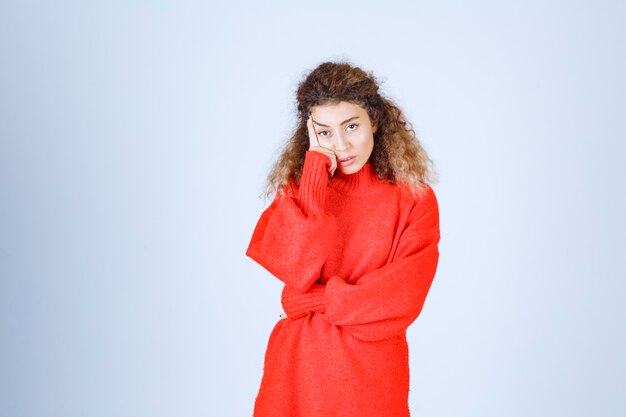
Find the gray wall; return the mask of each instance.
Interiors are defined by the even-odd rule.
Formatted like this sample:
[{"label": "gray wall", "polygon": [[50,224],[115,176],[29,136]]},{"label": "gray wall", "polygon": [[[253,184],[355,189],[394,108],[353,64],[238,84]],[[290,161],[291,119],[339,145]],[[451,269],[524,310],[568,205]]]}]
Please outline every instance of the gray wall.
[{"label": "gray wall", "polygon": [[210,4],[206,2],[1,2],[0,12],[0,416],[54,416],[250,416],[261,376],[267,337],[280,315],[280,282],[243,254],[265,202],[258,198],[266,174],[294,123],[293,94],[298,79],[323,60],[346,58],[381,77],[382,89],[403,108],[437,166],[442,239],[439,269],[420,318],[409,328],[412,415],[433,417],[622,416],[626,414],[626,328],[624,247],[625,111],[625,8],[622,2],[534,1],[506,6],[499,2],[330,2],[267,4],[260,2]]}]

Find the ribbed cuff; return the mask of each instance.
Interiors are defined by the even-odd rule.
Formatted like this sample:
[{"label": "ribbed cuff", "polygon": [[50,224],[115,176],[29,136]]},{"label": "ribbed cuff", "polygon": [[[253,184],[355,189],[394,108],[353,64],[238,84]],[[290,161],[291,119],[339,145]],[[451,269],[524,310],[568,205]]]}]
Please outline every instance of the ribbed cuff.
[{"label": "ribbed cuff", "polygon": [[284,287],[281,296],[281,303],[288,318],[294,319],[302,317],[312,312],[323,312],[325,309],[324,297],[325,285],[317,284],[313,284],[310,289],[303,293],[298,292],[287,285]]},{"label": "ribbed cuff", "polygon": [[300,207],[305,215],[322,212],[323,210],[329,176],[329,170],[332,165],[330,157],[320,152],[307,150],[305,156],[304,164],[299,186],[298,196],[298,200]]},{"label": "ribbed cuff", "polygon": [[345,318],[346,308],[352,310],[341,297],[345,292],[351,288],[351,284],[346,283],[346,281],[337,275],[332,275],[327,281],[325,285],[327,290],[324,293],[325,317],[329,322],[333,323],[340,318]]}]

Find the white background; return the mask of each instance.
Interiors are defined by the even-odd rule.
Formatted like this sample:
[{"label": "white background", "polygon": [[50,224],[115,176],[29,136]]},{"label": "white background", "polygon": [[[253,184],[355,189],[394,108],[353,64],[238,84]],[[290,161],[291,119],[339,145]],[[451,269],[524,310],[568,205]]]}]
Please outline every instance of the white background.
[{"label": "white background", "polygon": [[281,283],[244,254],[259,215],[269,202],[259,199],[265,177],[295,122],[294,89],[302,77],[322,61],[345,58],[378,76],[384,93],[401,106],[436,165],[440,183],[433,185],[440,204],[441,235],[439,268],[421,315],[409,329],[411,377],[410,406],[413,417],[621,416],[626,415],[626,327],[624,246],[626,69],[623,1],[534,1],[521,3],[488,1],[372,2],[166,2],[162,1],[60,2],[0,2],[0,415],[9,417],[56,416],[250,416],[260,381],[267,338],[279,316]]}]

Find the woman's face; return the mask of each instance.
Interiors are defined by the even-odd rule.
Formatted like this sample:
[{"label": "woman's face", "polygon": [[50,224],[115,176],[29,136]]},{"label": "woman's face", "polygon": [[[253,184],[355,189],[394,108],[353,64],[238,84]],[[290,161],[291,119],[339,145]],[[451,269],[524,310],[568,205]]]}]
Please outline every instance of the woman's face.
[{"label": "woman's face", "polygon": [[[359,171],[368,160],[372,152],[374,144],[374,134],[377,129],[377,123],[372,124],[366,111],[358,105],[342,101],[338,103],[313,106],[311,112],[320,146],[331,149],[336,155],[338,168],[345,174],[351,174]],[[341,161],[346,158],[351,158],[345,162]]]}]

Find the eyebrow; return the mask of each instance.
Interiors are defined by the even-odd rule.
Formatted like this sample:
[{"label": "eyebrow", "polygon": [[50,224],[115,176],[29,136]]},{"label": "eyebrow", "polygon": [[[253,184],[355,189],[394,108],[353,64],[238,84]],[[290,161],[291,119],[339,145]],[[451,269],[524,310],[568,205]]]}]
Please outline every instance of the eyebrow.
[{"label": "eyebrow", "polygon": [[[357,119],[360,117],[358,116],[354,116],[350,118],[345,120],[346,121],[341,122],[340,125],[343,125],[355,119]],[[325,127],[330,127],[330,126],[316,122],[315,120],[314,123],[320,126]]]}]

